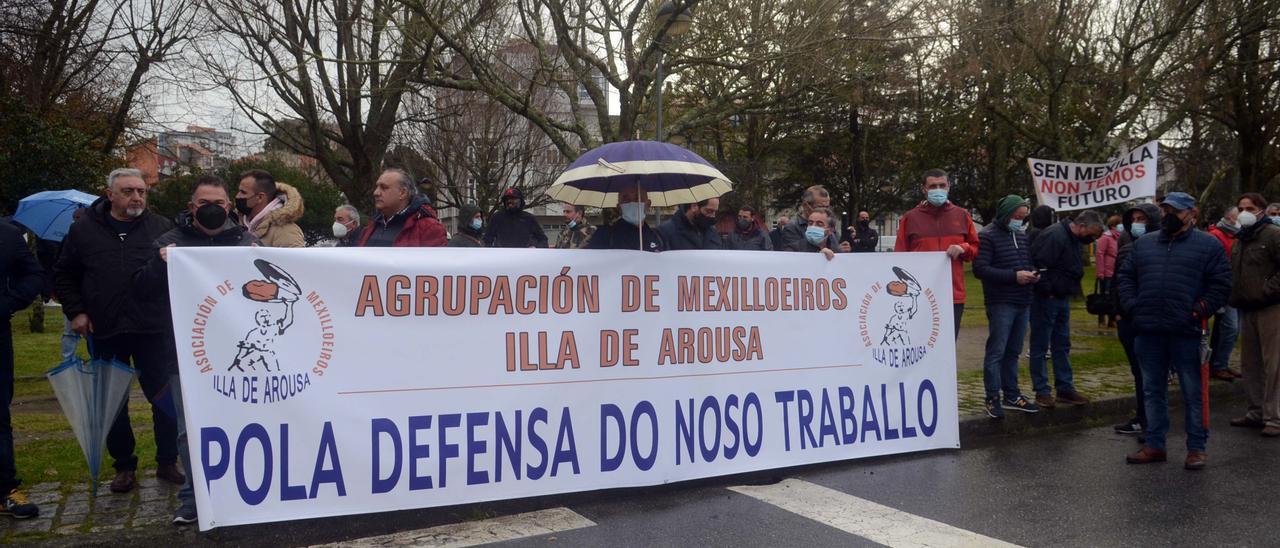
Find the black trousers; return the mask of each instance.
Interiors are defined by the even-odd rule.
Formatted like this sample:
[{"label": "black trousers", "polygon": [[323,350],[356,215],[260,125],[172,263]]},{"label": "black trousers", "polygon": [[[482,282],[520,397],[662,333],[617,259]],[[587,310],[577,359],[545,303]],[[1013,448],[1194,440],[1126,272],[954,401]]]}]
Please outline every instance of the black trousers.
[{"label": "black trousers", "polygon": [[1122,319],[1117,322],[1117,334],[1129,362],[1135,386],[1136,404],[1135,416],[1139,423],[1145,428],[1147,423],[1146,419],[1145,402],[1143,383],[1143,375],[1134,348],[1136,334],[1131,321],[1127,319]]},{"label": "black trousers", "polygon": [[19,486],[20,480],[16,477],[15,456],[10,410],[14,389],[14,355],[10,322],[8,315],[0,315],[0,496],[7,496],[9,492]]},{"label": "black trousers", "polygon": [[[171,362],[175,355],[167,334],[123,334],[105,338],[94,338],[95,357],[102,359],[113,358],[137,368],[140,386],[151,405],[153,426],[156,448],[156,460],[159,465],[167,465],[175,463],[178,457],[176,420],[172,414],[157,403],[157,399],[167,387]],[[118,471],[137,470],[137,458],[134,453],[136,444],[126,403],[109,430],[106,448],[114,461],[113,467]]]}]

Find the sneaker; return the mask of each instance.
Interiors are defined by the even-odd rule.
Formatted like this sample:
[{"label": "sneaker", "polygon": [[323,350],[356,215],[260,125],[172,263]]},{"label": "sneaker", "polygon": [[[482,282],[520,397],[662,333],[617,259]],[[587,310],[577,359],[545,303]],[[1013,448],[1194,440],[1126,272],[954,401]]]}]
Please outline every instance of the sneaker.
[{"label": "sneaker", "polygon": [[172,522],[175,525],[187,525],[195,523],[198,521],[197,511],[194,506],[189,507],[184,505],[175,512]]},{"label": "sneaker", "polygon": [[39,510],[38,506],[30,502],[22,492],[14,488],[0,503],[0,515],[8,515],[16,519],[27,519],[39,516]]},{"label": "sneaker", "polygon": [[1074,405],[1081,405],[1088,404],[1089,400],[1076,391],[1072,390],[1073,391],[1058,392],[1057,397],[1057,402],[1060,403]]},{"label": "sneaker", "polygon": [[1115,425],[1113,428],[1116,433],[1129,435],[1140,434],[1143,432],[1143,427],[1136,418],[1132,418],[1123,423]]},{"label": "sneaker", "polygon": [[1011,400],[1007,398],[1003,401],[1003,406],[1008,407],[1009,409],[1026,413],[1036,413],[1039,411],[1039,407],[1035,404],[1030,402],[1023,396],[1019,395],[1016,399]]},{"label": "sneaker", "polygon": [[989,398],[985,400],[984,405],[985,410],[988,416],[994,419],[1004,419],[1004,413],[1000,402],[998,398]]},{"label": "sneaker", "polygon": [[1035,402],[1039,409],[1053,409],[1056,405],[1054,398],[1049,393],[1035,396]]}]

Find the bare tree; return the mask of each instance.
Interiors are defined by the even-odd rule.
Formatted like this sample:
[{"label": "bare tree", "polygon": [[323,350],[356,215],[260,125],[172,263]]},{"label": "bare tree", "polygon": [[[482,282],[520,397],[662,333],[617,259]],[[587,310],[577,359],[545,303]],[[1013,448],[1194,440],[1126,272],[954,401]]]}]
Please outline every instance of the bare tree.
[{"label": "bare tree", "polygon": [[417,79],[436,58],[433,34],[420,15],[395,2],[379,0],[206,0],[216,30],[215,38],[204,46],[205,69],[264,134],[288,120],[300,121],[306,132],[278,132],[272,135],[282,145],[298,153],[313,157],[351,202],[368,210],[372,202],[370,193],[400,118],[401,105],[411,80]]}]

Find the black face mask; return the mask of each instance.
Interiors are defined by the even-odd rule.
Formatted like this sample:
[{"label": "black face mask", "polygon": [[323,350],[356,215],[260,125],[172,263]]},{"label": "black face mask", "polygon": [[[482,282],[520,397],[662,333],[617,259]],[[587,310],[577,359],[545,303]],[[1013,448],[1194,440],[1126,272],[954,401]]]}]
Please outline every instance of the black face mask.
[{"label": "black face mask", "polygon": [[749,229],[752,225],[752,221],[739,219],[737,222],[737,226],[739,230],[744,231]]},{"label": "black face mask", "polygon": [[869,228],[870,221],[868,220],[860,220],[859,219],[858,224],[859,227],[864,229]]},{"label": "black face mask", "polygon": [[700,214],[695,216],[695,224],[698,228],[705,229],[713,225],[715,220]]},{"label": "black face mask", "polygon": [[1181,230],[1184,226],[1184,222],[1175,215],[1171,214],[1163,216],[1161,220],[1161,228],[1167,235],[1171,236]]},{"label": "black face mask", "polygon": [[246,216],[250,214],[252,210],[247,203],[247,198],[235,198],[235,207],[238,212]]},{"label": "black face mask", "polygon": [[224,225],[228,217],[228,212],[222,207],[211,203],[200,206],[196,211],[194,216],[197,223],[208,230],[218,230]]}]

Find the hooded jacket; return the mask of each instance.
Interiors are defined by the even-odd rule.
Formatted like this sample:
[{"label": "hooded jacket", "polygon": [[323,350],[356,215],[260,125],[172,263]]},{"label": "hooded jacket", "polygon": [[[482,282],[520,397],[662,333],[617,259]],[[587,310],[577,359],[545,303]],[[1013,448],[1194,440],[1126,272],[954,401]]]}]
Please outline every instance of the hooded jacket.
[{"label": "hooded jacket", "polygon": [[167,309],[154,302],[134,299],[131,290],[133,275],[155,254],[155,240],[173,228],[173,223],[157,214],[146,210],[130,224],[130,229],[123,239],[109,221],[111,203],[104,196],[87,208],[83,217],[72,225],[63,241],[63,247],[54,270],[55,291],[67,319],[86,313],[92,321],[95,337],[106,338],[119,334],[152,334],[165,332],[168,320]]},{"label": "hooded jacket", "polygon": [[7,329],[12,314],[30,305],[39,293],[44,284],[43,272],[41,267],[22,236],[22,231],[16,227],[4,222],[0,222],[0,329]]},{"label": "hooded jacket", "polygon": [[460,207],[459,211],[457,231],[448,242],[448,247],[483,247],[482,240],[483,236],[482,232],[474,229],[471,224],[476,214],[481,213],[478,207],[471,204],[467,204]]},{"label": "hooded jacket", "polygon": [[968,211],[955,205],[949,201],[938,207],[924,201],[901,217],[894,250],[898,252],[914,252],[945,251],[952,245],[959,245],[963,251],[959,257],[950,261],[951,265],[953,288],[953,303],[958,304],[966,303],[963,262],[972,261],[977,255],[980,245],[975,226]]},{"label": "hooded jacket", "polygon": [[445,247],[448,243],[447,233],[433,209],[429,206],[425,197],[419,194],[412,197],[408,206],[388,219],[380,213],[373,218],[362,233],[358,247],[370,247],[370,241],[376,242],[374,247],[386,245],[381,242],[390,242],[390,247]]},{"label": "hooded jacket", "polygon": [[1223,248],[1217,240],[1203,231],[1192,228],[1172,239],[1161,230],[1142,236],[1134,244],[1130,255],[1120,270],[1117,279],[1122,314],[1130,319],[1136,332],[1193,336],[1199,335],[1202,327],[1201,320],[1207,318],[1226,303],[1232,286],[1232,274]]},{"label": "hooded jacket", "polygon": [[1236,240],[1236,233],[1230,232],[1222,228],[1221,223],[1210,225],[1206,230],[1207,233],[1213,236],[1224,246],[1227,256],[1230,257],[1232,252],[1232,248]]},{"label": "hooded jacket", "polygon": [[266,213],[262,219],[252,225],[252,232],[259,240],[263,246],[281,248],[296,248],[305,247],[305,240],[302,230],[296,223],[303,215],[305,210],[303,198],[296,188],[284,183],[276,182],[277,195],[274,201],[281,201],[281,206]]},{"label": "hooded jacket", "polygon": [[1122,225],[1123,229],[1118,240],[1118,247],[1116,261],[1116,267],[1117,273],[1131,252],[1133,243],[1136,239],[1132,234],[1132,226],[1135,212],[1141,211],[1147,218],[1146,226],[1153,232],[1160,226],[1162,212],[1156,204],[1144,203],[1130,208],[1122,214]]},{"label": "hooded jacket", "polygon": [[1230,304],[1242,310],[1256,310],[1280,304],[1280,226],[1276,226],[1265,217],[1254,224],[1239,231],[1231,257],[1231,265],[1234,276],[1231,289]]},{"label": "hooded jacket", "polygon": [[526,204],[522,193],[517,187],[505,190],[502,196],[503,201],[512,196],[519,200],[517,210],[507,210],[504,206],[490,216],[483,240],[485,247],[525,248],[529,247],[544,248],[548,247],[548,239],[536,217],[524,210]]},{"label": "hooded jacket", "polygon": [[[1017,284],[1017,271],[1034,271],[1028,236],[1023,230],[1011,230],[1008,225],[1013,212],[1017,210],[1016,206],[1005,211],[979,233],[978,253],[973,262],[973,273],[982,282],[985,305],[1005,304],[1026,306],[1031,303],[1033,295],[1033,284]],[[1023,200],[1020,205],[1027,204]]]},{"label": "hooded jacket", "polygon": [[713,224],[709,223],[705,228],[701,228],[691,223],[687,217],[688,206],[686,205],[656,228],[665,245],[665,250],[694,250],[723,249],[723,244],[720,236]]},{"label": "hooded jacket", "polygon": [[1029,217],[1030,225],[1027,231],[1029,242],[1033,243],[1042,231],[1055,224],[1054,217],[1054,209],[1046,205],[1039,205],[1031,210]]}]

